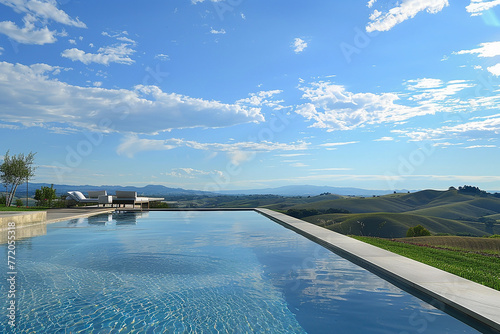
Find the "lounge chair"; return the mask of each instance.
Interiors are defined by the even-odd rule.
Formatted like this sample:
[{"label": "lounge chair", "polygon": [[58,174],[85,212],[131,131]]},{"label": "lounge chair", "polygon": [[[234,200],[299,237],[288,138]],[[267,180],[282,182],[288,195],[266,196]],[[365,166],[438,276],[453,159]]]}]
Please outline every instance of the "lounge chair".
[{"label": "lounge chair", "polygon": [[141,209],[147,205],[148,210],[149,208],[149,203],[153,201],[160,201],[164,198],[158,198],[138,197],[137,192],[133,191],[116,191],[116,196],[113,197],[113,204],[121,205],[125,206],[127,204],[132,204],[134,208],[137,203],[141,206]]},{"label": "lounge chair", "polygon": [[72,191],[68,192],[69,197],[78,203],[97,204],[99,205],[102,204],[105,206],[105,204],[112,204],[112,196],[108,196],[106,190],[101,190],[103,191],[89,191],[88,193],[89,197],[87,198],[79,191]]}]

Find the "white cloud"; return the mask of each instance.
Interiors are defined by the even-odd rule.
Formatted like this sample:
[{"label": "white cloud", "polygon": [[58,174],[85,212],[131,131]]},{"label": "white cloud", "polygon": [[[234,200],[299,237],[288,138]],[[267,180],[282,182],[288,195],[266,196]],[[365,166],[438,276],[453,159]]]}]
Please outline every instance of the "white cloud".
[{"label": "white cloud", "polygon": [[420,129],[413,131],[401,131],[400,133],[405,135],[414,141],[433,140],[437,140],[447,138],[457,138],[486,139],[497,138],[500,133],[500,115],[494,115],[480,121],[470,121],[454,126],[445,126],[433,129]]},{"label": "white cloud", "polygon": [[137,42],[127,37],[121,36],[122,37],[117,37],[116,39],[122,42],[128,43],[132,45],[136,45],[137,43]]},{"label": "white cloud", "polygon": [[270,90],[268,91],[262,91],[255,93],[251,93],[249,98],[241,99],[236,102],[240,104],[245,104],[256,107],[267,106],[271,107],[275,107],[283,101],[277,101],[273,99],[274,95],[277,95],[283,92],[282,90]]},{"label": "white cloud", "polygon": [[[395,3],[398,5],[383,13],[376,10],[370,16],[370,21],[366,27],[366,32],[383,31],[388,31],[398,24],[412,18],[421,11],[426,11],[433,14],[440,12],[444,7],[449,5],[448,0],[405,0]],[[374,5],[370,0],[369,4]]]},{"label": "white cloud", "polygon": [[[4,34],[19,43],[41,45],[56,42],[56,35],[66,36],[67,34],[63,31],[59,33],[48,29],[47,25],[47,21],[54,21],[61,24],[81,28],[86,28],[86,25],[78,19],[73,19],[64,12],[56,7],[56,1],[24,0],[0,0],[0,4],[13,8],[18,13],[25,13],[23,20],[24,24],[23,28],[18,27],[13,21],[4,21],[0,22],[0,33]],[[40,23],[43,27],[37,28],[34,23]]]},{"label": "white cloud", "polygon": [[[26,126],[55,123],[93,130],[141,133],[155,133],[176,128],[207,127],[215,128],[250,122],[260,122],[264,120],[259,108],[251,108],[236,104],[230,104],[194,98],[173,93],[167,93],[155,86],[136,86],[133,90],[119,89],[106,89],[94,87],[84,87],[74,86],[49,77],[61,69],[44,64],[37,64],[29,66],[0,62],[0,119],[5,122],[20,123]],[[102,126],[103,121],[108,126]]]},{"label": "white cloud", "polygon": [[36,30],[34,23],[30,20],[24,20],[25,25],[23,28],[19,28],[14,22],[8,21],[4,21],[0,22],[0,33],[4,34],[13,40],[19,43],[24,44],[30,44],[41,45],[46,44],[53,43],[57,41],[56,37],[57,33],[56,31],[52,31],[45,27]]},{"label": "white cloud", "polygon": [[25,13],[30,14],[38,18],[52,20],[59,23],[66,25],[71,26],[82,28],[86,28],[86,25],[77,18],[73,19],[67,14],[62,10],[61,10],[56,7],[56,1],[24,0],[0,0],[0,3],[13,8],[16,12],[21,13]]},{"label": "white cloud", "polygon": [[308,167],[310,166],[303,163],[299,162],[294,163],[290,164],[291,167],[296,167],[300,168],[304,167]]},{"label": "white cloud", "polygon": [[348,171],[353,169],[351,168],[323,168],[319,169],[312,169],[309,171]]},{"label": "white cloud", "polygon": [[352,141],[348,142],[344,142],[328,143],[320,144],[320,146],[325,147],[334,147],[347,145],[359,143],[359,141]]},{"label": "white cloud", "polygon": [[310,101],[297,107],[295,112],[310,120],[314,121],[311,127],[327,129],[328,131],[343,130],[350,130],[370,124],[376,124],[390,122],[400,122],[414,117],[428,114],[432,114],[436,112],[431,106],[426,105],[413,107],[397,104],[396,101],[400,99],[398,95],[394,93],[384,93],[380,94],[366,93],[353,93],[346,90],[344,86],[326,82],[312,83],[311,87],[299,87],[304,93],[302,98]]},{"label": "white cloud", "polygon": [[425,78],[422,79],[410,80],[407,81],[407,83],[412,84],[412,87],[409,88],[413,90],[418,89],[422,89],[437,88],[443,86],[443,81],[439,79]]},{"label": "white cloud", "polygon": [[212,28],[211,27],[210,33],[213,34],[226,34],[226,31],[224,29],[216,30]]},{"label": "white cloud", "polygon": [[99,48],[96,54],[91,53],[87,53],[83,51],[76,48],[68,49],[64,50],[61,54],[61,56],[72,60],[73,61],[79,61],[87,65],[91,63],[96,63],[105,65],[109,65],[111,63],[117,63],[130,65],[136,62],[128,56],[132,55],[136,50],[131,49],[128,44],[121,44],[119,45],[103,47]]},{"label": "white cloud", "polygon": [[479,48],[468,50],[463,50],[456,52],[453,53],[455,54],[478,54],[478,57],[492,57],[499,56],[500,54],[500,42],[489,42],[485,43],[481,43]]},{"label": "white cloud", "polygon": [[[453,53],[456,54],[477,54],[477,56],[483,58],[487,58],[496,57],[500,55],[500,42],[489,42],[480,44],[479,48],[468,50],[463,50]],[[496,76],[500,76],[500,63],[497,64],[486,68],[491,73]]]},{"label": "white cloud", "polygon": [[373,140],[375,141],[393,141],[394,139],[393,137],[389,137],[385,136],[387,137],[382,137],[378,139]]},{"label": "white cloud", "polygon": [[374,5],[377,0],[369,0],[368,4],[367,5],[368,8],[370,8]]},{"label": "white cloud", "polygon": [[158,139],[143,139],[134,134],[126,136],[117,149],[117,153],[131,157],[140,152],[149,151],[155,151],[170,150],[181,147],[214,152],[225,152],[234,164],[238,165],[245,161],[250,160],[257,153],[279,151],[295,151],[306,150],[310,145],[302,141],[291,143],[278,143],[265,141],[259,142],[212,143],[203,143],[176,138],[172,138],[164,140]]},{"label": "white cloud", "polygon": [[294,157],[308,155],[307,153],[287,153],[285,154],[276,154],[276,156],[285,157]]},{"label": "white cloud", "polygon": [[408,100],[417,102],[420,105],[424,107],[431,108],[437,112],[452,112],[472,108],[469,102],[460,100],[457,95],[459,93],[467,89],[475,87],[475,84],[464,80],[453,80],[446,82],[436,79],[423,78],[425,79],[408,80],[404,83],[409,93]]},{"label": "white cloud", "polygon": [[155,56],[155,59],[160,59],[158,60],[165,61],[170,60],[170,59],[169,55],[165,54],[159,54]]},{"label": "white cloud", "polygon": [[487,70],[491,73],[496,76],[500,76],[500,63],[497,64],[489,67],[487,67]]},{"label": "white cloud", "polygon": [[6,50],[2,47],[0,47],[0,55],[2,55],[4,50]]},{"label": "white cloud", "polygon": [[485,148],[495,148],[498,146],[494,145],[473,145],[475,146],[469,146],[464,148],[464,149],[468,149]]},{"label": "white cloud", "polygon": [[294,47],[294,52],[297,53],[299,53],[303,51],[308,45],[305,41],[300,38],[295,38],[293,43],[292,44],[293,49]]},{"label": "white cloud", "polygon": [[467,12],[471,13],[472,16],[480,15],[485,11],[489,10],[494,7],[500,5],[500,0],[471,0],[471,2],[466,8]]},{"label": "white cloud", "polygon": [[193,179],[202,176],[211,176],[209,175],[221,176],[225,174],[223,172],[218,170],[208,171],[199,170],[191,168],[176,168],[171,170],[171,172],[165,173],[165,175],[180,178],[186,178]]}]

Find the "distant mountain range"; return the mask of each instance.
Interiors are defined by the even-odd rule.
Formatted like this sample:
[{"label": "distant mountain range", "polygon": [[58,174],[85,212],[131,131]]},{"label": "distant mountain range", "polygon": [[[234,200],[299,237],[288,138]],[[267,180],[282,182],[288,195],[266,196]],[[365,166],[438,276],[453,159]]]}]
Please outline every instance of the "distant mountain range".
[{"label": "distant mountain range", "polygon": [[[150,196],[183,195],[214,195],[205,191],[188,190],[180,188],[171,188],[160,185],[148,185],[143,187],[125,186],[120,186],[104,185],[100,186],[86,185],[66,185],[54,184],[53,186],[57,195],[61,195],[65,194],[69,191],[80,191],[86,195],[88,191],[99,190],[106,190],[110,194],[114,194],[117,190],[124,191],[136,191],[139,195]],[[51,184],[43,183],[29,183],[29,195],[33,196],[36,189],[39,189],[43,186],[51,187]],[[22,184],[18,188],[15,196],[21,197],[26,195],[26,184]]]},{"label": "distant mountain range", "polygon": [[[357,188],[320,186],[304,185],[294,185],[271,188],[244,190],[235,190],[221,191],[216,193],[178,188],[172,188],[161,185],[149,185],[142,187],[102,185],[103,186],[85,185],[67,185],[53,184],[57,194],[62,195],[68,192],[77,190],[86,193],[93,190],[107,190],[108,193],[113,194],[118,190],[131,191],[136,191],[139,195],[150,196],[174,196],[185,195],[189,196],[202,195],[210,196],[225,195],[261,195],[298,196],[314,196],[325,193],[350,196],[363,196],[384,195],[394,192],[391,190],[369,190]],[[52,185],[45,183],[29,183],[29,196],[33,196],[35,191],[43,186],[49,187]],[[26,184],[22,184],[18,188],[16,195],[20,197],[26,194]],[[406,190],[397,190],[397,192],[409,192]]]},{"label": "distant mountain range", "polygon": [[[284,196],[314,196],[326,193],[348,196],[370,196],[377,195],[377,196],[389,194],[395,192],[392,190],[370,190],[357,188],[345,187],[315,186],[309,185],[292,185],[288,186],[284,186],[275,188],[270,188],[247,190],[241,190],[221,191],[220,194],[233,195],[247,195],[268,194]],[[396,190],[396,192],[408,192],[408,190]]]}]

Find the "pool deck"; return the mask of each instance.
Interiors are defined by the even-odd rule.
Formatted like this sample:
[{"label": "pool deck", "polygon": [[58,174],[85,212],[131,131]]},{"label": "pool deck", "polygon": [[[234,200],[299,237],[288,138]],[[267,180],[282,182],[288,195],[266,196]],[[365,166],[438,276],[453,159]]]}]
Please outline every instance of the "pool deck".
[{"label": "pool deck", "polygon": [[416,261],[365,243],[360,241],[284,214],[262,208],[256,208],[255,211],[299,233],[331,250],[345,258],[377,274],[402,287],[417,292],[418,296],[434,300],[431,304],[436,307],[458,316],[463,315],[467,318],[485,325],[486,328],[477,328],[489,332],[500,332],[500,291],[479,284]]},{"label": "pool deck", "polygon": [[115,211],[115,208],[89,207],[84,207],[80,208],[73,208],[51,209],[43,211],[19,211],[21,212],[14,211],[10,212],[6,211],[0,213],[0,230],[7,229],[9,222],[14,222],[17,229],[18,228],[29,227],[34,225],[43,224],[48,224],[66,220],[86,217],[103,213],[111,212]]}]

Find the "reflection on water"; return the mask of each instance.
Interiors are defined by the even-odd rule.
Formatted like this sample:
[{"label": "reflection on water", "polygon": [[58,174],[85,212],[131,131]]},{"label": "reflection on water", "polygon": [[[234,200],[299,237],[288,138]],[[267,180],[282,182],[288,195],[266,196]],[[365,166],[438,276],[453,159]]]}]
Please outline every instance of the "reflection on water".
[{"label": "reflection on water", "polygon": [[[43,223],[37,223],[37,224],[26,226],[20,227],[16,227],[15,232],[15,240],[18,241],[28,238],[45,235],[47,234],[47,224]],[[8,229],[0,230],[0,244],[6,244],[8,239],[8,231]]]},{"label": "reflection on water", "polygon": [[[46,237],[32,239],[28,248],[21,242],[18,246],[19,294],[18,331],[25,332],[36,330],[41,333],[72,332],[108,333],[112,332],[233,333],[259,332],[278,333],[421,333],[425,324],[425,333],[477,333],[473,329],[363,269],[343,259],[315,243],[253,212],[199,212],[186,214],[182,212],[130,212],[101,215],[92,219],[74,220],[50,225]],[[5,284],[0,284],[0,295],[5,294]],[[5,322],[0,324],[0,332],[5,332]]]}]

